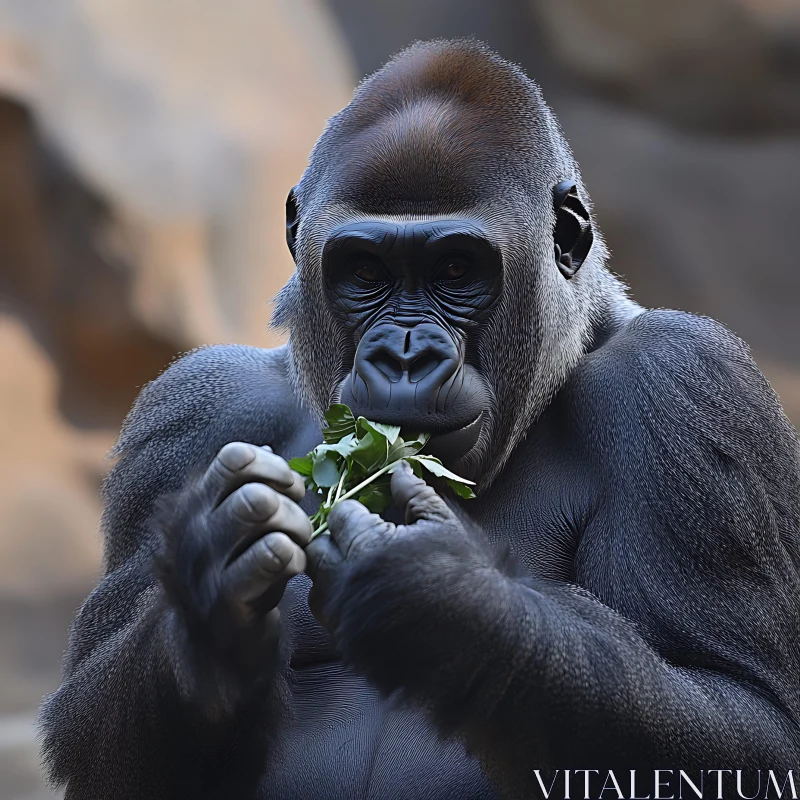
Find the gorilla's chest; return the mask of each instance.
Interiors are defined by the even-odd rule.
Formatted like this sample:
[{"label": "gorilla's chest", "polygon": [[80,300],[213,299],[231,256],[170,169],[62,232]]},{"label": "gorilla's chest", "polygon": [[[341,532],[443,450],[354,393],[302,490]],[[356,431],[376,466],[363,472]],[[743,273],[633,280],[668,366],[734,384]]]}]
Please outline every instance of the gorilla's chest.
[{"label": "gorilla's chest", "polygon": [[549,428],[543,424],[539,429],[532,431],[488,491],[473,500],[463,502],[463,509],[487,534],[495,547],[507,542],[520,561],[537,577],[566,581],[573,580],[575,555],[582,530],[589,518],[592,501],[592,481],[587,478],[587,470],[574,453],[553,437]]},{"label": "gorilla's chest", "polygon": [[259,796],[260,800],[285,800],[290,797],[308,800],[441,800],[494,800],[496,794],[476,759],[467,754],[460,742],[438,740],[434,730],[420,712],[399,706],[393,699],[384,699],[363,679],[335,662],[297,670],[292,674],[294,718],[271,755]]},{"label": "gorilla's chest", "polygon": [[290,675],[293,714],[267,766],[259,800],[295,798],[306,800],[410,800],[418,797],[427,800],[493,800],[497,796],[476,759],[468,754],[458,741],[441,741],[422,712],[401,706],[392,698],[384,698],[363,678],[340,664],[330,638],[308,611],[307,596],[311,581],[304,574],[291,581],[280,607],[293,645]]},{"label": "gorilla's chest", "polygon": [[[592,499],[591,480],[574,450],[565,446],[563,437],[554,434],[553,427],[545,419],[529,435],[489,490],[472,500],[461,502],[461,507],[487,534],[495,547],[508,543],[516,556],[534,576],[556,580],[569,581],[573,579],[575,554],[582,529],[588,518]],[[292,666],[299,669],[338,659],[329,636],[309,613],[307,598],[312,581],[304,573],[291,580],[280,606],[292,643]]]},{"label": "gorilla's chest", "polygon": [[[422,712],[399,706],[393,698],[383,699],[368,682],[341,665],[328,635],[315,621],[308,610],[307,595],[312,582],[302,574],[291,581],[280,607],[292,645],[293,718],[271,757],[259,798],[298,797],[325,800],[352,798],[449,800],[495,798],[495,791],[476,760],[456,741],[441,741]],[[572,577],[575,549],[584,512],[582,485],[575,461],[553,445],[547,436],[531,436],[489,492],[475,500],[464,502],[463,508],[497,544],[508,541],[520,560],[537,576],[563,580]]]}]

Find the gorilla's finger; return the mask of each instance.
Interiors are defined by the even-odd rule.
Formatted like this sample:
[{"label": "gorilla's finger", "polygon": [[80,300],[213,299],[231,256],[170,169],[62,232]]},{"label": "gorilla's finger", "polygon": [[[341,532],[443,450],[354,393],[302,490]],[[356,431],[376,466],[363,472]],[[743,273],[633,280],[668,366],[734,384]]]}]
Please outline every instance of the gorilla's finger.
[{"label": "gorilla's finger", "polygon": [[[296,542],[299,546],[304,547],[309,543],[313,530],[311,520],[301,507],[287,497],[279,496],[279,504],[277,510],[267,521],[264,530],[269,531],[280,531],[285,533]],[[250,484],[257,487],[259,484]]]},{"label": "gorilla's finger", "polygon": [[336,544],[329,535],[319,535],[306,549],[307,564],[306,572],[312,578],[313,584],[308,596],[309,609],[316,620],[326,628],[331,620],[327,620],[323,612],[326,601],[330,596],[332,590],[335,585],[338,572],[344,565],[344,559],[341,552]]},{"label": "gorilla's finger", "polygon": [[331,533],[331,537],[338,546],[345,559],[354,558],[373,540],[374,536],[389,532],[394,526],[383,520],[376,514],[372,514],[362,505],[354,500],[346,500],[333,507],[328,517],[328,527]]},{"label": "gorilla's finger", "polygon": [[251,543],[266,533],[281,531],[301,546],[305,546],[309,541],[312,531],[310,519],[297,504],[264,484],[248,483],[236,490],[213,513],[217,532],[214,543],[215,550],[219,553],[226,553],[231,560],[238,557]]},{"label": "gorilla's finger", "polygon": [[219,452],[207,470],[201,481],[200,488],[201,492],[207,492],[214,500],[214,505],[218,505],[230,494],[244,484],[252,482],[264,483],[298,503],[304,497],[305,489],[302,477],[290,469],[286,461],[272,452],[271,448],[257,446],[243,442],[232,442],[225,445]]},{"label": "gorilla's finger", "polygon": [[320,581],[324,583],[326,578],[326,573],[342,564],[344,560],[343,556],[338,546],[329,535],[320,535],[305,548],[305,552],[307,560],[306,571],[314,582]]},{"label": "gorilla's finger", "polygon": [[405,508],[405,516],[406,524],[412,524],[419,520],[424,520],[446,522],[453,521],[455,517],[442,498],[424,481],[416,476],[408,463],[403,461],[400,467],[392,474],[391,487],[393,499],[397,508]]},{"label": "gorilla's finger", "polygon": [[228,590],[239,601],[249,603],[253,602],[275,587],[284,587],[290,578],[304,571],[306,567],[306,556],[303,549],[282,532],[273,532],[259,539],[227,567],[225,571]]}]

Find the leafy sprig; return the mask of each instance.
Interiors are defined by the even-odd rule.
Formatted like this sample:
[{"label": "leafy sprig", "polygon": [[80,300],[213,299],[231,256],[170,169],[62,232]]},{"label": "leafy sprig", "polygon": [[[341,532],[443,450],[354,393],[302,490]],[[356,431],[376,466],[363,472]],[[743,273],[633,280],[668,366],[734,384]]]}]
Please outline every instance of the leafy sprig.
[{"label": "leafy sprig", "polygon": [[343,404],[334,404],[325,413],[326,426],[323,430],[324,442],[315,448],[306,456],[290,459],[289,466],[304,477],[306,488],[325,497],[319,509],[311,518],[314,528],[312,539],[327,530],[327,519],[331,509],[338,503],[354,497],[373,513],[382,513],[391,503],[390,477],[403,459],[408,462],[418,477],[422,477],[423,469],[445,480],[458,496],[467,499],[475,497],[471,487],[474,483],[447,470],[437,457],[419,454],[431,436],[426,433],[401,436],[401,427],[370,421],[363,417],[355,418],[349,407]]}]

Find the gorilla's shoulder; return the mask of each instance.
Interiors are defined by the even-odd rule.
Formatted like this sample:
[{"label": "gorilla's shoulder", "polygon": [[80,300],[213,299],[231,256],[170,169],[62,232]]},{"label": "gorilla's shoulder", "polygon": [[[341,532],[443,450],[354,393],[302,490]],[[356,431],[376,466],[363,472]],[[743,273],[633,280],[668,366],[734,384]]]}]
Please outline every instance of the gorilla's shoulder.
[{"label": "gorilla's shoulder", "polygon": [[195,434],[210,426],[218,429],[235,427],[244,423],[247,428],[258,427],[264,435],[276,435],[293,422],[300,422],[304,415],[299,402],[292,389],[288,376],[286,347],[264,349],[239,345],[215,345],[196,349],[177,359],[158,377],[143,388],[125,421],[115,451],[120,454],[154,436]]},{"label": "gorilla's shoulder", "polygon": [[784,414],[777,397],[751,357],[745,343],[723,325],[711,319],[677,311],[657,310],[643,312],[596,350],[589,354],[571,377],[566,392],[573,423],[598,465],[617,479],[639,474],[636,485],[642,488],[643,477],[686,494],[687,488],[708,485],[707,496],[713,495],[712,482],[724,488],[740,481],[744,487],[760,483],[783,487],[780,492],[800,491],[800,448],[795,430]]},{"label": "gorilla's shoulder", "polygon": [[106,534],[106,554],[109,565],[129,555],[140,542],[143,528],[159,495],[179,490],[189,475],[205,468],[219,449],[230,441],[246,441],[256,444],[270,444],[280,454],[300,428],[310,425],[310,418],[293,391],[288,375],[286,346],[270,350],[236,345],[219,345],[197,349],[178,359],[141,391],[126,419],[112,454],[119,459],[108,475],[103,490],[106,503],[102,526]]},{"label": "gorilla's shoulder", "polygon": [[712,319],[684,312],[667,310],[649,310],[641,313],[609,338],[602,346],[590,353],[576,371],[573,382],[602,396],[608,388],[615,397],[635,396],[657,388],[666,389],[665,384],[682,388],[696,398],[709,390],[717,394],[722,387],[738,391],[738,401],[747,401],[753,391],[756,395],[771,394],[768,385],[752,359],[745,343],[722,324]]}]

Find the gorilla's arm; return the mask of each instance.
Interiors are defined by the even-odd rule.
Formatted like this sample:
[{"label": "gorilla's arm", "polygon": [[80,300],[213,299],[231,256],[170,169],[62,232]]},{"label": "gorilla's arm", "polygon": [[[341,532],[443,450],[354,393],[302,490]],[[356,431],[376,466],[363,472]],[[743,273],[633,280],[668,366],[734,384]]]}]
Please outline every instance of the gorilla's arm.
[{"label": "gorilla's arm", "polygon": [[443,730],[462,734],[499,781],[524,796],[535,796],[534,768],[634,768],[795,767],[800,753],[800,723],[791,681],[800,668],[795,638],[798,627],[798,528],[800,495],[797,439],[764,380],[737,339],[707,320],[661,313],[642,315],[618,341],[594,353],[564,399],[601,482],[591,521],[585,528],[577,556],[575,586],[529,577],[512,561],[494,554],[481,533],[444,518],[434,498],[422,499],[412,517],[425,519],[379,546],[367,548],[365,535],[347,544],[351,564],[329,591],[323,611],[348,659],[385,691],[399,690],[428,709]]},{"label": "gorilla's arm", "polygon": [[107,480],[104,520],[106,575],[81,608],[72,628],[61,687],[45,701],[40,719],[44,735],[44,756],[54,782],[67,784],[67,798],[206,797],[247,796],[264,765],[264,750],[283,710],[282,650],[277,619],[257,617],[226,638],[224,623],[214,627],[213,612],[204,606],[212,589],[209,578],[179,573],[201,562],[186,556],[187,550],[208,544],[207,513],[211,498],[194,474],[211,463],[218,449],[234,438],[282,446],[285,433],[262,409],[292,417],[282,406],[280,369],[264,351],[227,347],[199,351],[178,362],[142,392],[124,426],[117,449],[121,458]]},{"label": "gorilla's arm", "polygon": [[[219,653],[189,646],[183,620],[152,579],[147,557],[134,559],[106,577],[82,607],[72,629],[62,685],[46,702],[40,720],[45,732],[44,752],[53,782],[67,785],[66,797],[80,800],[92,798],[224,797],[251,789],[261,770],[268,735],[280,713],[280,689],[278,640],[264,641],[260,650],[253,648],[250,674],[233,659],[219,668]],[[217,665],[213,676],[206,673],[204,661]]]}]

